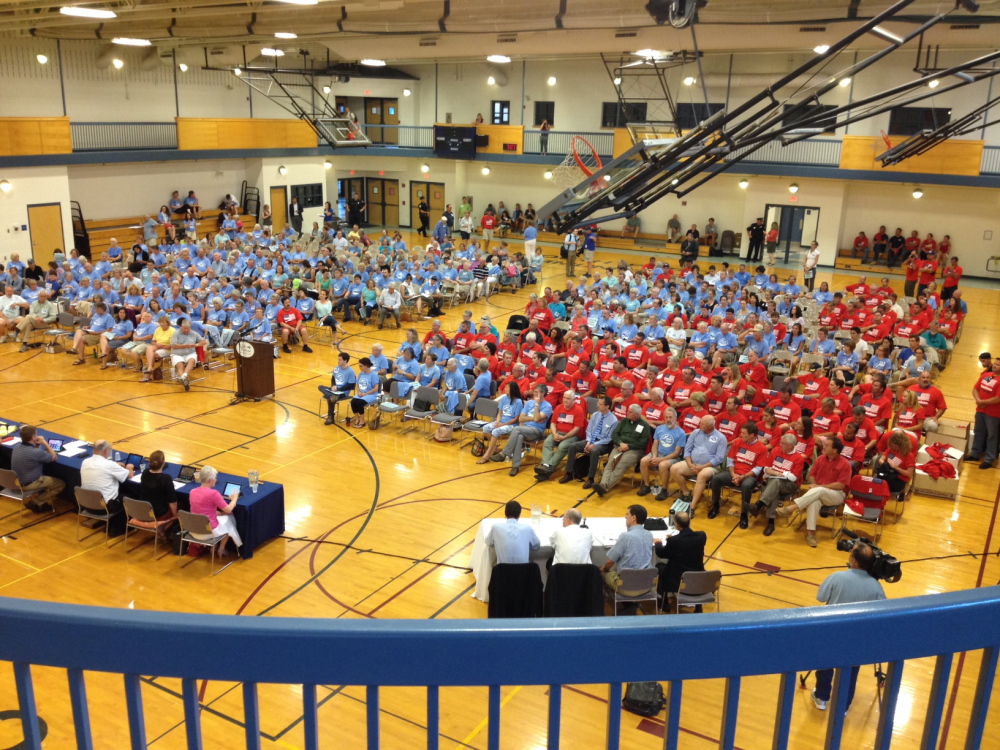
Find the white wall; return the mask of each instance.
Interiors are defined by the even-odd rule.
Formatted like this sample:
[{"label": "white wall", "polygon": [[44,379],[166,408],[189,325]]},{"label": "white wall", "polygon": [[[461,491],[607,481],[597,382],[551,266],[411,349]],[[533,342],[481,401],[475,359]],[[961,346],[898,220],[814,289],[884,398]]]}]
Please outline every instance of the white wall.
[{"label": "white wall", "polygon": [[3,178],[11,182],[12,190],[8,193],[0,192],[0,258],[5,264],[12,253],[18,253],[23,262],[32,256],[30,233],[20,228],[28,224],[27,206],[60,202],[62,214],[64,250],[73,247],[73,237],[70,204],[69,184],[66,167],[38,167],[19,169],[3,169]]},{"label": "white wall", "polygon": [[158,213],[160,206],[168,202],[174,189],[180,191],[182,199],[191,190],[195,190],[205,215],[221,203],[224,196],[229,193],[239,198],[240,187],[248,175],[244,159],[194,161],[82,165],[69,167],[69,188],[72,199],[80,203],[85,219],[100,219],[139,216]]},{"label": "white wall", "polygon": [[[248,183],[257,186],[260,191],[262,205],[270,202],[270,187],[285,186],[289,204],[292,196],[292,186],[319,183],[324,184],[324,201],[329,199],[326,196],[327,173],[323,157],[299,157],[284,158],[246,159],[246,173]],[[322,206],[315,208],[306,208],[303,212],[303,223],[304,231],[311,229],[312,222],[319,222],[322,227]],[[279,166],[284,166],[287,171],[284,175],[279,173]]]}]

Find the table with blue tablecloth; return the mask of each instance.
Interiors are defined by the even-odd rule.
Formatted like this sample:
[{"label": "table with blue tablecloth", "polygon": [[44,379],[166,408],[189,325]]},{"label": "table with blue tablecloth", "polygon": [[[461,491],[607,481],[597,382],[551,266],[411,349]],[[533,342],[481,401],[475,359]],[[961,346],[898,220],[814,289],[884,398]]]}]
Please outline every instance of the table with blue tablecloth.
[{"label": "table with blue tablecloth", "polygon": [[[252,558],[254,549],[268,540],[283,533],[285,529],[284,500],[284,485],[263,481],[259,483],[256,494],[251,491],[247,478],[219,472],[216,487],[222,491],[228,482],[241,483],[244,493],[239,499],[233,514],[237,528],[243,542],[240,552],[244,559]],[[92,455],[92,447],[88,446],[86,452],[75,456],[59,455],[56,461],[46,465],[45,473],[63,480],[66,484],[66,498],[75,504],[73,488],[80,485],[80,468],[83,460]],[[200,485],[190,481],[176,491],[179,510],[189,510],[189,493]],[[139,473],[133,479],[123,483],[123,496],[140,498]],[[6,438],[0,440],[0,465],[6,468],[10,466],[13,445],[5,444]],[[57,439],[69,443],[77,439],[38,427],[37,433],[48,440]],[[182,466],[175,464],[166,464],[163,472],[176,479]],[[18,424],[0,418],[0,424]]]}]

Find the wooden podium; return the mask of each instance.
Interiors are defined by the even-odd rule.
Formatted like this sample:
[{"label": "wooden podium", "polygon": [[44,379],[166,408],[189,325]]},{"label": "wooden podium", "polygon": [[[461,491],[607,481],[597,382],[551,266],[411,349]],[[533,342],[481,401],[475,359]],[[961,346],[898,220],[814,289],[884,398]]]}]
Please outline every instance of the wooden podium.
[{"label": "wooden podium", "polygon": [[237,378],[236,395],[238,399],[260,399],[275,393],[273,362],[274,343],[257,342],[244,340],[234,345]]}]

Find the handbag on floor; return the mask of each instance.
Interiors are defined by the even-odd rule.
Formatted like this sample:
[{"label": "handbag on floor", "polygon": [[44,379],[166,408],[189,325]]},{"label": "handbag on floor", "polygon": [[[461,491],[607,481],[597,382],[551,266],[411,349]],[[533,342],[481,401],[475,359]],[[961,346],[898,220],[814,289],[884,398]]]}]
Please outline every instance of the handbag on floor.
[{"label": "handbag on floor", "polygon": [[657,682],[637,682],[627,684],[625,694],[622,700],[622,707],[626,710],[642,716],[657,716],[664,707],[666,703],[662,686]]}]

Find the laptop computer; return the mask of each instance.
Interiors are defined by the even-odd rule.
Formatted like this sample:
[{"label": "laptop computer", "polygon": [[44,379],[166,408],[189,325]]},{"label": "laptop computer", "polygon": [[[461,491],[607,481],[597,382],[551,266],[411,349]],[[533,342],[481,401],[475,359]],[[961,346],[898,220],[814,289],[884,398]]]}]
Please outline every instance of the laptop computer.
[{"label": "laptop computer", "polygon": [[188,483],[195,481],[196,468],[192,466],[182,465],[178,474],[178,481]]}]

